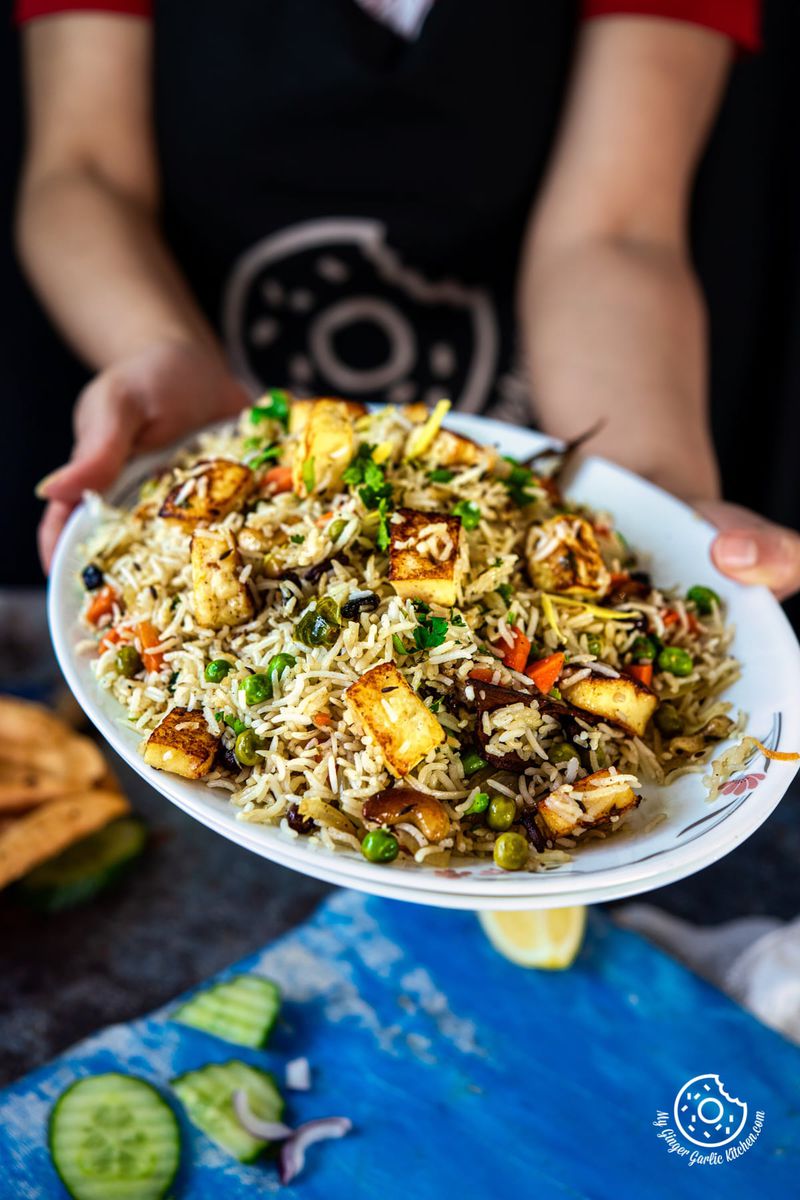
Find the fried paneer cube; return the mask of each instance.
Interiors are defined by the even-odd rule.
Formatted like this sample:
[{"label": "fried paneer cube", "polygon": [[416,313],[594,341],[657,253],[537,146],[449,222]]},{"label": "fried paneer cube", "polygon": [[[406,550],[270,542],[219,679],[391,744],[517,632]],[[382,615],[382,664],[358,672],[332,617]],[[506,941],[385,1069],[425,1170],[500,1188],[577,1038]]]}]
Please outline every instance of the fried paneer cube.
[{"label": "fried paneer cube", "polygon": [[306,428],[314,406],[322,400],[339,405],[354,421],[360,417],[367,415],[368,409],[362,403],[355,401],[324,397],[326,398],[297,399],[292,401],[289,411],[289,418],[288,431],[290,435],[295,435],[300,433]]},{"label": "fried paneer cube", "polygon": [[383,663],[369,670],[346,690],[345,699],[364,727],[373,737],[391,774],[399,778],[404,777],[434,748],[445,740],[445,732],[435,717],[407,683],[393,663]]},{"label": "fried paneer cube", "polygon": [[215,459],[203,464],[203,470],[189,480],[185,480],[171,488],[164,500],[158,514],[162,518],[177,522],[189,529],[201,524],[210,524],[221,520],[230,513],[241,509],[253,491],[256,479],[250,468],[240,463],[225,459]]},{"label": "fried paneer cube", "polygon": [[292,461],[294,491],[298,496],[329,495],[341,489],[342,476],[353,456],[355,448],[354,420],[345,403],[337,400],[321,399],[313,402],[308,418],[299,435]]},{"label": "fried paneer cube", "polygon": [[593,528],[585,518],[572,514],[560,514],[530,529],[526,547],[526,556],[529,574],[534,586],[544,591],[599,599],[606,595],[611,583],[610,573],[603,560]]},{"label": "fried paneer cube", "polygon": [[451,608],[456,602],[459,577],[461,523],[459,518],[446,514],[401,508],[392,515],[390,522],[390,569],[389,578],[398,595],[405,599],[414,599]]},{"label": "fried paneer cube", "polygon": [[497,453],[492,446],[483,446],[469,438],[446,429],[440,429],[425,456],[425,461],[436,467],[468,467],[482,465],[488,470],[492,469],[497,461]]},{"label": "fried paneer cube", "polygon": [[563,688],[565,700],[575,707],[604,719],[620,727],[630,734],[641,737],[658,704],[658,698],[649,688],[635,679],[623,676],[616,678],[592,675],[580,681],[571,687],[567,686]]},{"label": "fried paneer cube", "polygon": [[143,757],[146,763],[155,768],[173,773],[189,779],[196,779],[205,776],[212,767],[221,740],[209,731],[203,713],[176,707],[171,710],[151,733],[145,744]]},{"label": "fried paneer cube", "polygon": [[214,629],[238,625],[251,619],[255,611],[252,597],[246,583],[241,582],[242,561],[237,549],[232,546],[230,536],[223,531],[195,530],[191,543],[191,560],[195,619],[202,627]]},{"label": "fried paneer cube", "polygon": [[619,779],[608,769],[594,773],[571,785],[565,785],[555,790],[539,802],[538,814],[550,837],[574,836],[638,806],[639,798],[627,781]]}]

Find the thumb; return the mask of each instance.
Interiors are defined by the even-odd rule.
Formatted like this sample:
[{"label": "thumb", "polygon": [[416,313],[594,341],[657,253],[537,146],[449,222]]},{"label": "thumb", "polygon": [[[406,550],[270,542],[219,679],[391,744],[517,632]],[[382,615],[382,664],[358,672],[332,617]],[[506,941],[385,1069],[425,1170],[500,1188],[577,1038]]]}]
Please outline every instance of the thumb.
[{"label": "thumb", "polygon": [[711,548],[712,561],[722,573],[743,583],[769,587],[780,599],[784,599],[800,588],[800,535],[790,529],[769,521],[739,506],[717,502],[711,502],[696,506],[720,531]]},{"label": "thumb", "polygon": [[70,461],[42,479],[35,489],[39,498],[76,505],[87,489],[102,491],[113,482],[126,462],[144,421],[144,416],[134,395],[110,386],[108,380],[98,379],[87,387],[79,400],[75,416],[76,440]]}]

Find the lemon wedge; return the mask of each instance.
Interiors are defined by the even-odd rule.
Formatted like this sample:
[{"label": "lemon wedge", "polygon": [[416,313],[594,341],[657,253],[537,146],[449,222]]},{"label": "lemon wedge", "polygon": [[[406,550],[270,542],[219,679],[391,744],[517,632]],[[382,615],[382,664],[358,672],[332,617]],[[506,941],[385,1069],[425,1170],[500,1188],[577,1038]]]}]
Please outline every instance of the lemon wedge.
[{"label": "lemon wedge", "polygon": [[519,966],[551,970],[567,968],[573,963],[582,945],[586,923],[586,907],[577,907],[523,911],[478,912],[478,917],[485,933],[496,950],[505,957]]}]

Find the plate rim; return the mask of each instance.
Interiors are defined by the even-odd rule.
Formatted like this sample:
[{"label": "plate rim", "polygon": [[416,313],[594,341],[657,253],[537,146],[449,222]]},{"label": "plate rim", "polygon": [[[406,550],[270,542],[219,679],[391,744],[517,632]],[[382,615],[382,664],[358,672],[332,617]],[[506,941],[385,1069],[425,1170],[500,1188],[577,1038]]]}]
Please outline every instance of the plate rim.
[{"label": "plate rim", "polygon": [[[386,867],[310,845],[297,852],[291,839],[275,827],[237,820],[235,811],[200,782],[194,784],[155,772],[125,740],[126,726],[103,711],[79,670],[67,618],[59,610],[59,599],[71,579],[65,566],[77,541],[75,531],[88,513],[84,502],[71,515],[58,543],[48,583],[47,598],[48,622],[56,656],[67,683],[89,719],[119,756],[157,792],[210,829],[279,865],[316,877],[377,894],[391,890],[396,898],[414,899],[414,892],[441,897],[437,901],[422,899],[419,903],[445,903],[445,897],[474,900],[481,907],[491,907],[490,901],[519,901],[519,907],[543,907],[603,900],[609,892],[632,896],[684,877],[722,858],[763,824],[781,801],[797,771],[798,764],[771,763],[783,781],[760,790],[755,800],[750,796],[714,828],[683,845],[657,852],[637,863],[619,864],[576,875],[556,870],[504,877],[470,878],[463,889],[452,885],[459,881],[437,874],[434,867],[393,868],[390,881]],[[554,441],[535,430],[471,414],[451,413],[445,424],[465,432],[482,430],[485,442],[492,434],[503,439],[516,432],[547,446]],[[747,589],[768,605],[770,616],[791,654],[789,666],[800,686],[800,648],[785,613],[766,588]],[[687,513],[713,533],[713,527],[686,504],[631,471],[595,456],[583,460],[626,477]],[[175,451],[173,445],[130,464],[111,493],[117,495],[154,460],[161,462]],[[193,788],[186,796],[180,790],[181,784]]]}]

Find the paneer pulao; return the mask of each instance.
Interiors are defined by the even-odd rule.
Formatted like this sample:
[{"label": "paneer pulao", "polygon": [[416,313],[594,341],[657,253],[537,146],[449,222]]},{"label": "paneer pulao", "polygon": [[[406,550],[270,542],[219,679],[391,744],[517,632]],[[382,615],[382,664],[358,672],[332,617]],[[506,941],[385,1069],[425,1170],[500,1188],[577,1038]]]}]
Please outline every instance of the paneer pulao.
[{"label": "paneer pulao", "polygon": [[721,695],[739,672],[719,595],[700,583],[683,593],[658,586],[609,516],[572,503],[560,492],[557,456],[548,477],[444,426],[448,405],[372,408],[339,398],[299,399],[276,389],[228,428],[204,434],[165,471],[146,481],[133,511],[106,509],[86,552],[84,616],[97,677],[143,735],[142,753],[149,766],[207,784],[228,797],[243,821],[278,825],[287,837],[311,839],[332,851],[362,854],[373,863],[414,862],[438,867],[491,856],[503,870],[557,868],[587,840],[612,835],[639,806],[645,786],[703,765],[737,725]]}]

